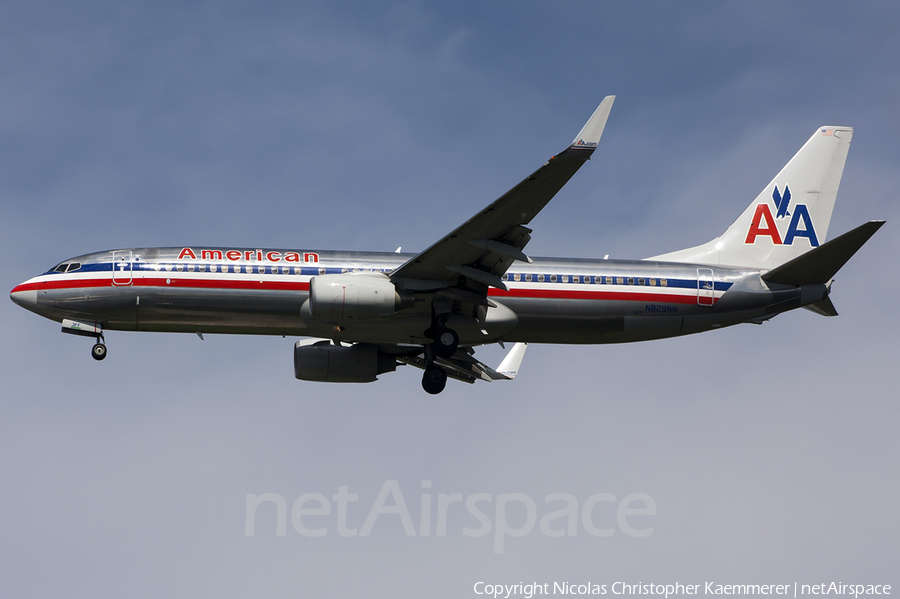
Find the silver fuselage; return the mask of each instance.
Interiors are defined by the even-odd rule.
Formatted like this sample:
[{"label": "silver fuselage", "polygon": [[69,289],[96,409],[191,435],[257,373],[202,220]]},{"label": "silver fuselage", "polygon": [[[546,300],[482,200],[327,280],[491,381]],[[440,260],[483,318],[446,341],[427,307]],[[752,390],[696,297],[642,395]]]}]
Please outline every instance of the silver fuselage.
[{"label": "silver fuselage", "polygon": [[[383,317],[338,324],[315,321],[308,312],[309,281],[318,274],[390,272],[409,260],[414,254],[360,252],[226,248],[206,250],[193,248],[137,248],[88,254],[65,261],[64,272],[49,271],[17,286],[10,294],[15,303],[56,322],[65,319],[94,323],[106,330],[310,336],[378,344],[428,343],[424,333],[430,322],[430,310],[425,302]],[[757,270],[647,261],[535,258],[532,264],[515,262],[503,278],[509,290],[490,288],[488,296],[493,308],[486,320],[473,328],[460,327],[461,344],[476,345],[499,341],[580,344],[629,342],[684,335],[745,322],[760,322],[776,314],[802,305],[800,288],[766,285]]]}]

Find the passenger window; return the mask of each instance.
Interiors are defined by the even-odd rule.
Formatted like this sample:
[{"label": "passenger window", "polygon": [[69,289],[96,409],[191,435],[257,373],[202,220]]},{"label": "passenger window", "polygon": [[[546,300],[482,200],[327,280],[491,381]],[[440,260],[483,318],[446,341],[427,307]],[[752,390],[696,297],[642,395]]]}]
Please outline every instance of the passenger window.
[{"label": "passenger window", "polygon": [[326,268],[322,267],[320,267],[318,271],[320,275],[322,275],[326,274]]},{"label": "passenger window", "polygon": [[563,275],[561,276],[561,280],[563,283],[567,283],[569,279],[568,275]]},{"label": "passenger window", "polygon": [[189,264],[187,267],[187,269],[189,272],[193,272],[194,270],[194,266],[193,264]]},{"label": "passenger window", "polygon": [[537,281],[540,282],[544,282],[545,278],[544,274],[538,274],[537,277]]},{"label": "passenger window", "polygon": [[532,275],[529,273],[525,275],[525,281],[527,282],[531,282],[532,280]]},{"label": "passenger window", "polygon": [[661,279],[660,280],[660,285],[663,286],[667,286],[667,279],[663,278]]},{"label": "passenger window", "polygon": [[652,278],[648,280],[650,281],[649,282],[650,286],[655,286],[656,284],[656,279]]},{"label": "passenger window", "polygon": [[624,279],[621,277],[617,277],[616,280],[616,284],[618,284],[620,285],[624,283]]},{"label": "passenger window", "polygon": [[551,274],[550,278],[550,282],[555,283],[557,282],[557,275],[555,274]]},{"label": "passenger window", "polygon": [[176,271],[183,271],[183,265],[181,264],[177,264],[176,267]]},{"label": "passenger window", "polygon": [[605,279],[606,284],[610,285],[613,283],[613,279],[611,276],[607,276]]},{"label": "passenger window", "polygon": [[521,275],[518,273],[514,273],[513,277],[515,282],[519,282],[521,278]]},{"label": "passenger window", "polygon": [[210,272],[217,272],[217,265],[213,264],[214,265],[210,265]]},{"label": "passenger window", "polygon": [[627,280],[628,285],[634,285],[634,278],[632,277],[628,277]]},{"label": "passenger window", "polygon": [[643,278],[639,278],[638,280],[638,284],[642,286],[645,285],[645,279]]}]

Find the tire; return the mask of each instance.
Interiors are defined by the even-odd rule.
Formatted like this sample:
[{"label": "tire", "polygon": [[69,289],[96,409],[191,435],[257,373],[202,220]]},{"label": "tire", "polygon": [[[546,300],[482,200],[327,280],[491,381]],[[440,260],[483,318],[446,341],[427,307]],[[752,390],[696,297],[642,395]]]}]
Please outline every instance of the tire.
[{"label": "tire", "polygon": [[434,395],[441,393],[445,387],[447,379],[447,375],[445,370],[439,366],[431,365],[426,368],[423,375],[422,384],[424,390],[428,393]]},{"label": "tire", "polygon": [[440,329],[434,339],[433,346],[435,354],[441,357],[450,357],[456,352],[459,342],[459,338],[457,333],[451,329]]},{"label": "tire", "polygon": [[97,343],[92,347],[91,354],[94,359],[98,361],[102,361],[107,355],[107,349],[105,345],[101,343]]}]

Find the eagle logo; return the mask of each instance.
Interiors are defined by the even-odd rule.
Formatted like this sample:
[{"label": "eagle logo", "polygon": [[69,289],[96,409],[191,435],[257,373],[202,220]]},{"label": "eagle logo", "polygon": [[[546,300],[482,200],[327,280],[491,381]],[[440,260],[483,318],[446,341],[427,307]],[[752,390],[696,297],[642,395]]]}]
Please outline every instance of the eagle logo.
[{"label": "eagle logo", "polygon": [[790,202],[791,196],[789,188],[786,184],[785,186],[784,195],[780,194],[776,184],[773,194],[773,198],[777,210],[776,217],[778,219],[790,216],[790,212],[787,210]]}]

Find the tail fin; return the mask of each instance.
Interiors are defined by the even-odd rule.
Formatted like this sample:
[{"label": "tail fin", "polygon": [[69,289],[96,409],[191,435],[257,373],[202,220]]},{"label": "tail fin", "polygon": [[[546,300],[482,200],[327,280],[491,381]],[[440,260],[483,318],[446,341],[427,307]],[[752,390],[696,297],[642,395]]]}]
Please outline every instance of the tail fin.
[{"label": "tail fin", "polygon": [[824,126],[819,128],[741,215],[720,237],[702,245],[653,257],[648,260],[740,266],[764,269],[777,267],[824,243],[853,132],[851,127]]}]

